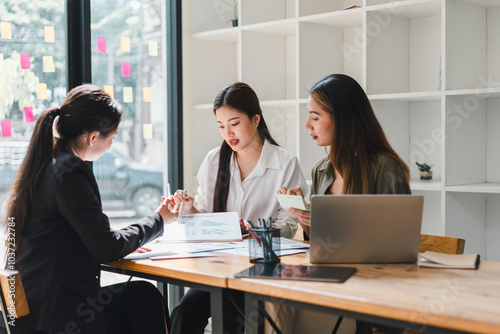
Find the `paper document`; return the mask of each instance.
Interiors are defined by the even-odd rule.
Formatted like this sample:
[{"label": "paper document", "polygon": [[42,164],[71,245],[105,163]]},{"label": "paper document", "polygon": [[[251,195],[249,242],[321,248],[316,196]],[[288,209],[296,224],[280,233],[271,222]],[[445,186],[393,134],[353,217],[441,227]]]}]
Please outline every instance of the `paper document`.
[{"label": "paper document", "polygon": [[447,254],[434,252],[430,251],[425,252],[420,254],[418,262],[419,266],[439,268],[472,269],[477,269],[480,261],[480,254]]},{"label": "paper document", "polygon": [[306,211],[310,211],[310,207],[306,201],[305,201],[303,196],[294,195],[280,194],[275,194],[276,198],[279,202],[282,207],[286,209],[293,208],[294,208]]},{"label": "paper document", "polygon": [[185,243],[187,242],[179,243],[163,243],[154,241],[143,246],[143,248],[151,249],[149,251],[141,253],[135,252],[127,255],[123,259],[132,260],[138,260],[151,258],[152,259],[159,257],[168,257],[172,258],[177,255],[178,257],[182,254],[194,254],[204,252],[209,252],[230,249],[234,247],[232,243],[223,243],[219,242],[215,243]]},{"label": "paper document", "polygon": [[237,212],[227,212],[223,213],[202,213],[190,215],[182,215],[176,222],[164,225],[164,235],[156,240],[162,241],[230,241],[241,240],[242,238],[239,222],[239,217]]},{"label": "paper document", "polygon": [[152,260],[159,260],[174,259],[189,258],[210,257],[214,257],[218,256],[217,254],[210,252],[201,252],[197,253],[177,253],[169,255],[158,256],[149,258]]}]

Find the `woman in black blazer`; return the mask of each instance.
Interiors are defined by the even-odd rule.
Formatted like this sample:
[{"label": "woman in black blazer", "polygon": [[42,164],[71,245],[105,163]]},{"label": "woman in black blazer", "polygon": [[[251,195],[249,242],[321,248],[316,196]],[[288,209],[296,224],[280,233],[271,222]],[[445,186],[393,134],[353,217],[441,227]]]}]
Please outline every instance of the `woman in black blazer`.
[{"label": "woman in black blazer", "polygon": [[[6,226],[15,229],[15,250],[9,250],[9,257],[15,256],[15,263],[7,262],[7,268],[20,271],[30,310],[30,315],[16,320],[16,328],[37,329],[55,333],[167,333],[168,311],[161,295],[154,285],[142,281],[123,283],[105,287],[100,287],[100,263],[117,260],[163,234],[163,224],[176,220],[176,214],[167,208],[172,199],[158,199],[160,204],[155,213],[119,231],[111,230],[108,218],[102,211],[99,191],[92,171],[84,161],[95,161],[109,149],[121,119],[121,106],[100,88],[92,85],[81,85],[69,92],[61,107],[48,109],[38,118],[27,154],[14,181],[7,209]],[[58,141],[54,140],[53,127],[57,132]]]}]

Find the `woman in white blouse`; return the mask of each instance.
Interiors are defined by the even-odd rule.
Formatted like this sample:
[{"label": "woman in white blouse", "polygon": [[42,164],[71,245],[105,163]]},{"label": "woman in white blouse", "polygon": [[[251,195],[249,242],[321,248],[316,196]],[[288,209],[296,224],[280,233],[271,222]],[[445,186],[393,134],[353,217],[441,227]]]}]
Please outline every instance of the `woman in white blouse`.
[{"label": "woman in white blouse", "polygon": [[[264,120],[258,98],[252,88],[245,83],[237,82],[222,89],[215,99],[213,110],[220,128],[221,134],[224,140],[221,146],[210,151],[204,160],[198,173],[199,184],[196,208],[192,197],[184,198],[183,215],[199,212],[224,212],[235,211],[239,213],[242,232],[246,232],[242,220],[251,220],[255,222],[260,218],[272,218],[275,226],[281,227],[281,236],[291,238],[296,234],[297,222],[282,208],[274,197],[276,192],[281,186],[286,184],[288,188],[297,187],[306,190],[306,184],[296,157],[278,145],[272,137]],[[203,333],[210,316],[210,297],[208,292],[190,289],[172,313],[172,333]],[[233,318],[234,328],[231,333],[243,332],[244,328],[243,318],[235,313]],[[174,197],[179,205],[182,200],[182,191],[178,190]],[[243,298],[238,298],[237,304],[242,304]]]}]

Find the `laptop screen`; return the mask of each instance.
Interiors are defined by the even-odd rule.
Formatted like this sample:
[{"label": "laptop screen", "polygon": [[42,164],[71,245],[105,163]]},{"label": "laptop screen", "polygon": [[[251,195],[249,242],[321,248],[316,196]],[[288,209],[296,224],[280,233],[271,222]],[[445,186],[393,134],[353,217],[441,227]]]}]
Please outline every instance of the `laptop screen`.
[{"label": "laptop screen", "polygon": [[407,195],[314,195],[311,200],[310,257],[311,263],[415,263],[418,258],[423,205],[423,196]]}]

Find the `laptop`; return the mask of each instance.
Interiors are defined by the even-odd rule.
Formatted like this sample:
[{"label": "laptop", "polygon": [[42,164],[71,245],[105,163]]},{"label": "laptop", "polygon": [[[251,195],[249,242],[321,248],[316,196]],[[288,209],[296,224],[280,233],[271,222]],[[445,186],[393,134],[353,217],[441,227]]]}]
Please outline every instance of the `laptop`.
[{"label": "laptop", "polygon": [[416,263],[418,259],[423,205],[423,196],[409,195],[313,195],[311,201],[311,218],[309,258],[311,263],[316,264],[347,263]]}]

